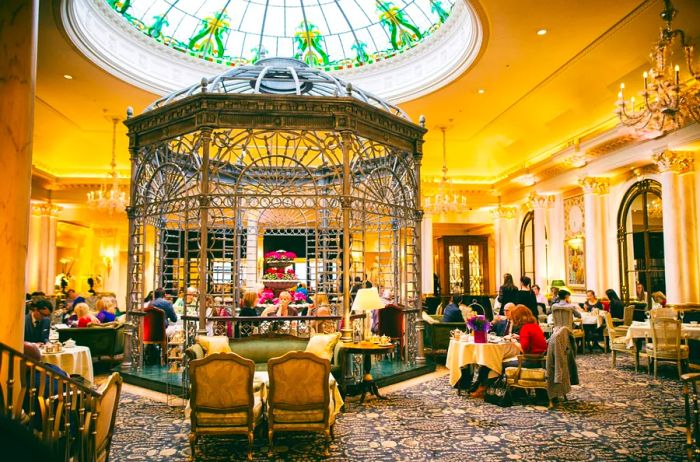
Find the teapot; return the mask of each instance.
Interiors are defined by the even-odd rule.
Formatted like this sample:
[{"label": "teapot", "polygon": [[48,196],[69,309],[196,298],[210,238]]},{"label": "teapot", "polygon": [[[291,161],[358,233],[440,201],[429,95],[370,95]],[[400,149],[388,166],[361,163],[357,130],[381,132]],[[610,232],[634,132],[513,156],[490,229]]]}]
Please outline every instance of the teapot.
[{"label": "teapot", "polygon": [[460,339],[463,334],[463,332],[462,331],[458,329],[453,329],[455,330],[450,331],[450,337],[455,339],[456,340],[460,340]]},{"label": "teapot", "polygon": [[45,348],[45,352],[48,353],[60,353],[62,350],[62,345],[60,342],[54,341],[49,342],[51,343],[46,344]]},{"label": "teapot", "polygon": [[385,345],[390,343],[391,339],[391,338],[385,335],[382,335],[380,338],[380,344],[381,344]]},{"label": "teapot", "polygon": [[67,348],[72,348],[76,346],[76,342],[71,338],[69,338],[69,339],[65,341],[63,345]]}]

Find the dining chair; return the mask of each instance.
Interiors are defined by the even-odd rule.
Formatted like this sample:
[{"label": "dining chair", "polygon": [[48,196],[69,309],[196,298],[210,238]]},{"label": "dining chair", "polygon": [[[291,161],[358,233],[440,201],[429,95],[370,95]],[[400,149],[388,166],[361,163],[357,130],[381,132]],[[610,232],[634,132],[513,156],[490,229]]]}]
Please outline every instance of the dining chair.
[{"label": "dining chair", "polygon": [[161,366],[166,363],[167,349],[167,338],[165,324],[165,311],[156,307],[149,306],[143,309],[145,314],[143,320],[141,336],[143,345],[158,345],[160,348],[160,356]]},{"label": "dining chair", "polygon": [[689,373],[681,376],[683,383],[683,390],[685,405],[686,433],[686,454],[688,462],[700,462],[700,406],[698,402],[698,389],[697,382],[700,381],[700,373]]},{"label": "dining chair", "polygon": [[680,378],[682,374],[682,364],[684,360],[687,363],[689,355],[689,349],[681,333],[681,324],[680,320],[661,317],[655,317],[650,319],[651,342],[647,341],[646,348],[645,348],[648,359],[649,372],[651,372],[651,363],[653,360],[654,366],[654,378],[657,379],[657,366],[659,361],[676,362]]},{"label": "dining chair", "polygon": [[252,460],[252,451],[255,431],[263,421],[263,409],[264,385],[258,384],[258,392],[254,392],[255,363],[234,353],[215,353],[189,362],[191,423],[189,436],[192,458],[196,459],[196,444],[200,436],[220,436],[238,434],[246,435],[248,439],[248,460]]},{"label": "dining chair", "polygon": [[398,348],[395,352],[399,359],[405,357],[405,324],[403,307],[395,304],[388,304],[382,309],[378,310],[378,331],[380,335],[385,335],[391,338],[392,343],[398,343]]},{"label": "dining chair", "polygon": [[616,357],[617,353],[633,354],[635,358],[635,372],[638,372],[639,362],[639,357],[637,343],[633,343],[633,347],[629,350],[626,343],[625,334],[617,330],[613,324],[612,317],[609,312],[605,312],[604,315],[606,328],[606,332],[608,336],[611,353],[612,367],[616,367]]},{"label": "dining chair", "polygon": [[574,318],[573,309],[571,308],[553,306],[552,312],[554,328],[559,327],[567,327],[571,330],[576,341],[580,341],[580,351],[583,353],[585,342],[585,332],[582,326],[580,318],[577,320]]},{"label": "dining chair", "polygon": [[677,319],[677,311],[672,308],[666,307],[668,308],[653,308],[650,312],[650,317],[655,318],[664,318]]}]

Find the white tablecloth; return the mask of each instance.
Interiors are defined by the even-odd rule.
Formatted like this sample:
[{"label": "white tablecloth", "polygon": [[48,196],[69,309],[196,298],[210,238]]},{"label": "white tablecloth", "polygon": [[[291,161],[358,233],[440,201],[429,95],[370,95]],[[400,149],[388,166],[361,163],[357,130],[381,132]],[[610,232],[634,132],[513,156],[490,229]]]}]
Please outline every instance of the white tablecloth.
[{"label": "white tablecloth", "polygon": [[[334,402],[335,406],[335,412],[339,413],[344,403],[343,399],[338,388],[337,383],[333,375],[329,375],[329,384]],[[266,387],[269,387],[269,376],[267,371],[256,371],[254,375],[254,383],[257,382],[264,383]]]},{"label": "white tablecloth", "polygon": [[[635,338],[651,338],[652,335],[650,326],[648,322],[634,321],[629,327],[625,339],[628,348],[632,348]],[[688,338],[700,340],[700,324],[693,324],[685,323],[681,325],[681,332],[682,336],[687,336]]]},{"label": "white tablecloth", "polygon": [[450,372],[450,384],[453,386],[458,382],[461,376],[461,367],[470,364],[476,364],[487,367],[498,374],[502,373],[502,364],[505,359],[514,357],[521,353],[521,348],[519,344],[511,342],[497,343],[483,343],[483,344],[451,339],[447,354],[446,365]]},{"label": "white tablecloth", "polygon": [[68,374],[77,374],[81,376],[89,382],[94,382],[94,377],[91,353],[88,347],[82,346],[77,346],[70,348],[65,347],[60,353],[48,353],[42,352],[42,361],[56,365]]}]

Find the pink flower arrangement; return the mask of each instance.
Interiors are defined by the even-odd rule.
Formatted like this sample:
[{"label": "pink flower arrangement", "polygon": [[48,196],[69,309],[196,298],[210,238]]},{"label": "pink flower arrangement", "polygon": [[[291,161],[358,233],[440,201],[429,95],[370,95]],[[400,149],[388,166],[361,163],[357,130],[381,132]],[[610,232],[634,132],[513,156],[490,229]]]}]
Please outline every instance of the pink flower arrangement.
[{"label": "pink flower arrangement", "polygon": [[293,252],[281,250],[276,251],[269,252],[265,254],[264,253],[264,257],[267,262],[274,261],[289,261],[293,260],[298,256]]},{"label": "pink flower arrangement", "polygon": [[274,292],[270,289],[265,288],[261,293],[258,302],[258,304],[269,304],[274,303]]},{"label": "pink flower arrangement", "polygon": [[269,268],[263,276],[262,279],[265,280],[296,280],[297,276],[293,269],[289,269],[285,271],[274,268]]}]

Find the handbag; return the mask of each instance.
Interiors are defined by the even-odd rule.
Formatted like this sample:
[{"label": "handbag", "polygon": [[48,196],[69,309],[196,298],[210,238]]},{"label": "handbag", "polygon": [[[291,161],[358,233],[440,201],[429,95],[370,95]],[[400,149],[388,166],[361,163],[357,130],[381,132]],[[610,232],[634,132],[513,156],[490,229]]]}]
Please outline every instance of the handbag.
[{"label": "handbag", "polygon": [[510,407],[512,404],[512,398],[507,383],[507,379],[505,375],[501,375],[490,383],[487,387],[484,396],[485,402],[503,407]]}]

